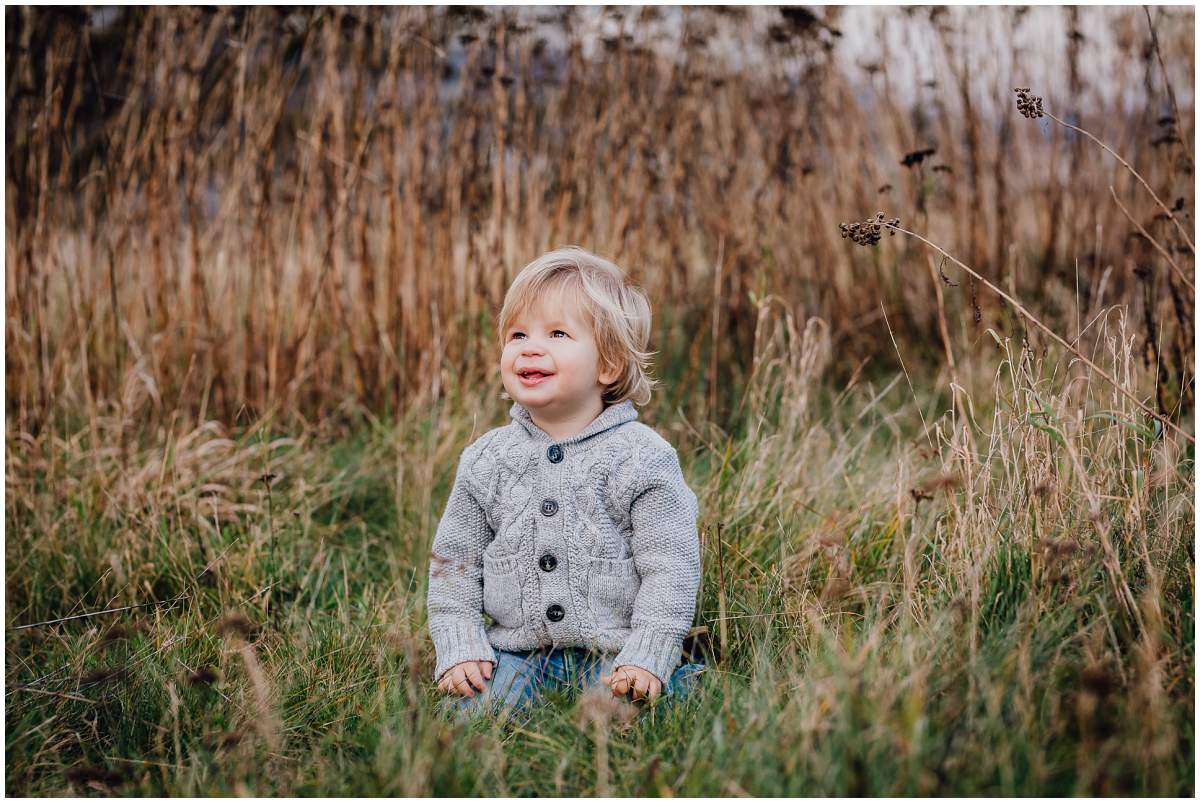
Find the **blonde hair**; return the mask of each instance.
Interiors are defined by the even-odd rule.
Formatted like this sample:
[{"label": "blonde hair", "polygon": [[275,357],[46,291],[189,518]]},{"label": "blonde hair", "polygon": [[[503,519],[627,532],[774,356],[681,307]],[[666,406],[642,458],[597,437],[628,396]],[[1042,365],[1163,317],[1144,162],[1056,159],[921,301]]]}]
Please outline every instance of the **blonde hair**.
[{"label": "blonde hair", "polygon": [[[601,399],[608,406],[630,399],[640,406],[648,402],[652,391],[659,383],[647,374],[653,352],[647,351],[651,322],[650,304],[643,290],[629,282],[619,266],[577,246],[566,246],[542,255],[524,267],[517,275],[508,289],[499,315],[497,332],[500,348],[504,348],[505,334],[513,321],[549,291],[560,290],[576,300],[591,325],[602,365],[619,371],[617,379],[606,387]],[[502,392],[500,397],[511,400],[507,393]]]}]

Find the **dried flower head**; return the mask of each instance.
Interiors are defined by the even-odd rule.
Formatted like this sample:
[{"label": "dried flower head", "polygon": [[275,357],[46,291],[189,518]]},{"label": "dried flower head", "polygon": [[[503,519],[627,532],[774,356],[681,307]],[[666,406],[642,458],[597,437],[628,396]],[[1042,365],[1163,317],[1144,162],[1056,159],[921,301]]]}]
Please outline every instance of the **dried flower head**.
[{"label": "dried flower head", "polygon": [[849,238],[858,245],[868,246],[877,244],[885,227],[887,228],[890,235],[895,236],[894,227],[900,226],[900,218],[886,219],[884,212],[878,212],[875,218],[861,222],[856,222],[848,224],[844,223],[839,224],[843,239]]},{"label": "dried flower head", "polygon": [[1032,95],[1029,88],[1013,88],[1018,97],[1017,102],[1018,111],[1024,116],[1031,119],[1038,118],[1044,116],[1044,112],[1041,97]]},{"label": "dried flower head", "polygon": [[911,167],[921,164],[926,158],[930,157],[936,153],[936,148],[928,148],[915,150],[905,154],[900,163],[902,166]]}]

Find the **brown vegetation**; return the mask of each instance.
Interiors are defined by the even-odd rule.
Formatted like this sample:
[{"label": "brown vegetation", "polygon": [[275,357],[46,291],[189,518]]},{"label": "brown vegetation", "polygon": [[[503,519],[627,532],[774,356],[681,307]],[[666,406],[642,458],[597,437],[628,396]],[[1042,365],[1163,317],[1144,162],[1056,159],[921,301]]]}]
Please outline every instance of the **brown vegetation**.
[{"label": "brown vegetation", "polygon": [[[988,328],[1017,324],[969,281],[944,295],[936,273],[909,267],[929,257],[921,247],[898,241],[873,258],[841,243],[835,224],[887,205],[927,236],[1034,306],[1063,336],[1089,339],[1084,324],[1105,307],[1124,303],[1141,316],[1143,359],[1159,366],[1159,407],[1174,414],[1191,406],[1191,294],[1179,277],[1195,264],[1183,236],[1161,217],[1134,178],[1089,144],[1044,121],[1012,121],[1011,86],[1043,66],[1014,44],[1027,20],[1024,10],[996,10],[1018,77],[979,69],[949,13],[913,8],[879,19],[940,44],[935,75],[918,87],[900,85],[897,53],[853,76],[837,60],[839,12],[786,14],[761,35],[750,22],[772,11],[687,12],[678,49],[643,34],[658,9],[631,10],[620,35],[603,35],[596,58],[585,59],[580,11],[539,11],[566,36],[561,50],[533,24],[460,9],[129,9],[105,26],[86,12],[8,10],[7,324],[9,409],[21,431],[35,431],[56,413],[119,412],[158,420],[175,411],[232,419],[278,407],[308,416],[327,415],[348,399],[380,411],[439,398],[449,386],[494,381],[489,326],[510,277],[543,250],[571,241],[610,255],[649,288],[657,314],[655,341],[673,378],[709,384],[708,405],[729,406],[716,389],[737,386],[749,371],[757,298],[775,295],[804,314],[830,320],[842,355],[878,354],[884,301],[899,339],[970,351]],[[1116,46],[1087,42],[1073,13],[1067,45],[1072,96],[1046,100],[1112,144],[1191,225],[1190,107],[1178,121],[1160,67],[1191,75],[1189,16],[1160,9],[1154,42],[1142,10],[1130,8],[1107,18]],[[718,22],[764,59],[765,66],[732,71],[715,53]],[[1089,58],[1111,66],[1121,85],[1091,87],[1083,75]],[[1108,193],[1110,185],[1131,211],[1132,227]],[[1141,98],[1133,107],[1118,104],[1127,89]],[[1184,267],[1169,271],[1160,249]],[[713,328],[705,339],[679,335]]]}]

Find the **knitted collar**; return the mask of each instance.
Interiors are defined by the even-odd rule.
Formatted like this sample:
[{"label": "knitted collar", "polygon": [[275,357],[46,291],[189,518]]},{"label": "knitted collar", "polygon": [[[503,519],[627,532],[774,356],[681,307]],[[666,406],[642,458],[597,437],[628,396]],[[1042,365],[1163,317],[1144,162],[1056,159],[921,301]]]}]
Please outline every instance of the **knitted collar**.
[{"label": "knitted collar", "polygon": [[615,405],[608,406],[584,429],[571,437],[557,441],[534,423],[527,409],[515,401],[510,410],[511,417],[523,426],[532,438],[536,441],[554,442],[564,445],[579,442],[614,427],[636,419],[638,415],[632,401],[628,399]]}]

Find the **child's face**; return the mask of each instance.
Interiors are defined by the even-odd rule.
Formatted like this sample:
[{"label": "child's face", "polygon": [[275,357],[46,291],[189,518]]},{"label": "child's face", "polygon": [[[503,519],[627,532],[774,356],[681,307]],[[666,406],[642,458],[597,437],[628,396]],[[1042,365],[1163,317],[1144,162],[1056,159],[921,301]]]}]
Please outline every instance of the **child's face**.
[{"label": "child's face", "polygon": [[[510,396],[527,409],[562,415],[597,405],[605,386],[616,380],[616,371],[602,370],[598,351],[591,328],[573,300],[559,291],[553,291],[548,298],[540,299],[513,321],[506,332],[500,365],[503,385]],[[541,372],[542,376],[525,374],[534,371]]]}]

